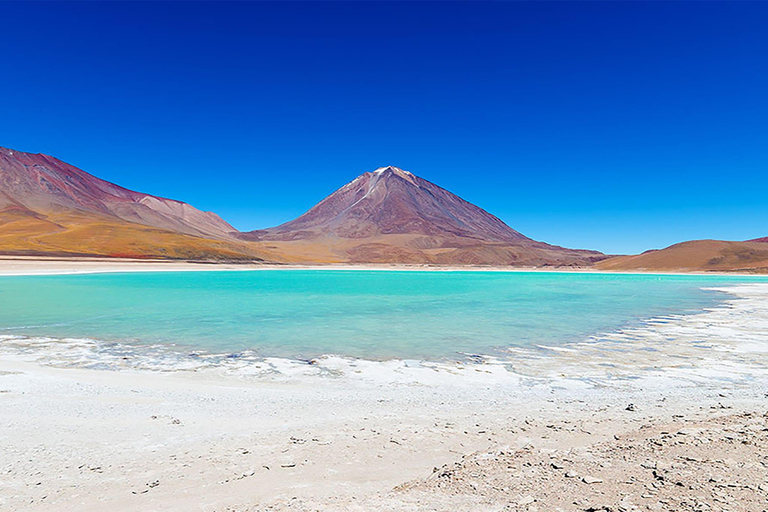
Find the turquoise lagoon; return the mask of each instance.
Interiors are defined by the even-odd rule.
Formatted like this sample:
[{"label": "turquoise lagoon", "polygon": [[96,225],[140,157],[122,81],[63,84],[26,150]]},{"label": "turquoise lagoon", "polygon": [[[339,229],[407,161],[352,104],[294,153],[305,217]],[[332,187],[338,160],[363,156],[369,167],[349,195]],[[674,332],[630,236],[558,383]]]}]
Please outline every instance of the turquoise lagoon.
[{"label": "turquoise lagoon", "polygon": [[641,324],[650,318],[693,313],[717,304],[728,295],[708,288],[767,279],[733,276],[592,274],[544,272],[487,272],[327,270],[263,270],[249,271],[152,272],[0,277],[0,345],[23,340],[81,338],[99,341],[104,349],[130,347],[137,350],[164,347],[185,358],[214,353],[235,359],[246,353],[251,356],[305,359],[330,354],[377,360],[393,359],[456,360],[475,354],[511,358],[510,348],[553,346],[582,341],[592,335]]}]

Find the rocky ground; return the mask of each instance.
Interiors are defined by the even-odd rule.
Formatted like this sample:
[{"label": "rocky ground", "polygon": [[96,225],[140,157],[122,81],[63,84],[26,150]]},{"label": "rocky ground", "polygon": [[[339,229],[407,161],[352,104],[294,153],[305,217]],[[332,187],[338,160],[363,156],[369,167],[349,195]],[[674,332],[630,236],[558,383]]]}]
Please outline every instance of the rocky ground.
[{"label": "rocky ground", "polygon": [[[615,436],[609,440],[558,450],[529,445],[522,448],[476,453],[462,457],[458,462],[435,468],[431,476],[401,484],[389,493],[362,500],[331,501],[312,503],[305,500],[287,500],[257,507],[252,510],[408,510],[443,511],[582,511],[586,512],[673,511],[707,512],[712,511],[768,511],[768,413],[748,412],[724,415],[718,411],[715,417],[703,420],[690,420],[680,417],[667,424],[644,424],[637,430]],[[555,435],[573,436],[579,428],[573,423],[565,421],[543,425]]]}]

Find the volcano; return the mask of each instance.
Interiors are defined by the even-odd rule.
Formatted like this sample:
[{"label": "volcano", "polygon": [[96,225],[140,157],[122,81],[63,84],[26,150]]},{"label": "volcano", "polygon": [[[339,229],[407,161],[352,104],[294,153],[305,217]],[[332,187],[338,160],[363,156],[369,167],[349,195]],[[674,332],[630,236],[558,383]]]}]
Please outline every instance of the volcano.
[{"label": "volcano", "polygon": [[480,264],[553,266],[572,265],[588,265],[605,257],[596,251],[572,250],[535,241],[518,232],[493,215],[434,184],[398,167],[388,166],[364,173],[320,202],[298,218],[276,227],[239,234],[240,239],[268,243],[270,248],[300,256],[314,256],[317,261],[370,263]]}]

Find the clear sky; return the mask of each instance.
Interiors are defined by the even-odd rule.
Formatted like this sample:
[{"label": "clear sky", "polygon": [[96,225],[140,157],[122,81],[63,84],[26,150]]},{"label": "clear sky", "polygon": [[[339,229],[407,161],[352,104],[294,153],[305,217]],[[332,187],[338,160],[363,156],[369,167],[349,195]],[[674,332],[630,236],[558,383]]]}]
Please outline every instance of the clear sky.
[{"label": "clear sky", "polygon": [[394,164],[432,181],[486,209],[526,235],[555,244],[628,254],[696,238],[745,239],[768,235],[768,3],[764,2],[457,2],[233,3],[3,2],[0,36],[0,146],[54,155],[100,177],[136,190],[179,199],[218,213],[241,230],[260,228],[290,220],[360,173]]}]

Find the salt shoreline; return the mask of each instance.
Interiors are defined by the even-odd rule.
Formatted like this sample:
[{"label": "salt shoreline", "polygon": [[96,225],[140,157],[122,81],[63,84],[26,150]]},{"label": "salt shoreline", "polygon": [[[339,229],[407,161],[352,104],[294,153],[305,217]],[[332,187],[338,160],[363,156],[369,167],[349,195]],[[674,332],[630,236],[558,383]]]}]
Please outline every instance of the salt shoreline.
[{"label": "salt shoreline", "polygon": [[[540,482],[541,496],[518,495],[517,487],[507,491],[482,491],[485,480],[503,477],[503,468],[490,465],[484,477],[469,477],[474,489],[454,479],[442,487],[429,484],[433,468],[447,466],[476,451],[480,466],[504,453],[526,453],[544,461],[554,453],[580,464],[578,454],[601,442],[610,446],[650,425],[657,433],[681,423],[709,425],[727,415],[765,410],[768,376],[765,363],[768,346],[768,284],[748,284],[728,288],[735,296],[721,307],[645,326],[647,344],[627,345],[620,336],[556,354],[552,363],[531,375],[483,373],[496,365],[467,365],[460,373],[399,363],[383,378],[380,366],[334,368],[339,360],[304,366],[286,378],[254,378],[214,370],[153,372],[125,369],[120,371],[51,367],[21,355],[0,355],[0,421],[4,426],[0,444],[0,510],[76,509],[81,510],[369,510],[373,509],[410,510],[428,505],[438,510],[531,510],[547,504],[550,483]],[[598,490],[613,508],[626,497],[597,483]],[[734,494],[729,510],[749,510],[752,506]],[[754,492],[767,473],[752,470]],[[658,505],[650,492],[632,498]],[[705,338],[707,348],[690,348]],[[564,475],[547,473],[545,478],[562,479]],[[609,345],[603,353],[595,352],[601,343]],[[534,360],[525,360],[525,366],[534,371]],[[676,464],[659,455],[659,464]],[[758,464],[762,454],[744,463]],[[538,492],[521,486],[519,493]],[[587,510],[579,504],[566,510]]]},{"label": "salt shoreline", "polygon": [[448,386],[460,382],[462,386],[504,383],[520,386],[525,379],[568,380],[577,382],[591,379],[603,386],[608,380],[635,379],[652,374],[664,378],[672,374],[681,380],[721,375],[744,378],[768,371],[760,361],[768,356],[768,326],[768,283],[743,283],[708,288],[728,295],[716,305],[697,312],[651,317],[636,325],[605,332],[558,346],[537,345],[507,349],[509,355],[466,354],[453,360],[365,359],[329,353],[309,360],[264,356],[250,350],[235,354],[180,350],[172,346],[106,342],[85,338],[57,338],[44,336],[0,335],[0,357],[21,362],[33,362],[57,368],[91,368],[117,371],[176,372],[204,373],[214,376],[270,382],[312,381],[331,376],[370,384]]},{"label": "salt shoreline", "polygon": [[[714,385],[624,389],[573,387],[542,383],[526,387],[488,386],[476,388],[413,386],[361,386],[338,382],[324,385],[227,382],[197,374],[155,374],[50,368],[2,360],[0,366],[4,432],[2,442],[0,508],[11,510],[268,510],[410,510],[422,508],[391,489],[406,482],[429,477],[434,468],[452,464],[466,455],[533,450],[542,455],[613,441],[650,424],[662,432],[670,422],[695,422],[744,411],[758,411],[765,406],[765,382],[747,387]],[[496,510],[475,504],[468,493],[469,506],[457,508],[438,493],[417,496],[421,503],[435,503],[435,510]],[[367,505],[351,509],[357,501]]]},{"label": "salt shoreline", "polygon": [[764,274],[691,271],[612,271],[598,270],[588,267],[525,267],[461,265],[451,266],[404,264],[335,264],[313,265],[292,264],[196,262],[173,260],[141,260],[82,258],[53,258],[10,256],[0,256],[0,276],[67,275],[101,273],[147,272],[217,271],[299,270],[389,271],[471,272],[506,272],[511,273],[528,272],[637,275],[697,275],[720,276],[744,276],[768,279]]}]

